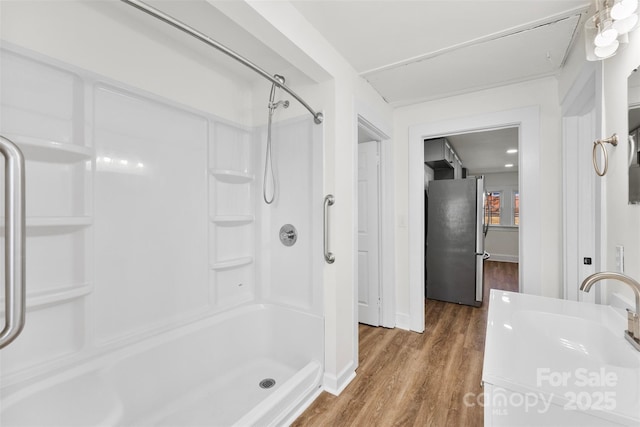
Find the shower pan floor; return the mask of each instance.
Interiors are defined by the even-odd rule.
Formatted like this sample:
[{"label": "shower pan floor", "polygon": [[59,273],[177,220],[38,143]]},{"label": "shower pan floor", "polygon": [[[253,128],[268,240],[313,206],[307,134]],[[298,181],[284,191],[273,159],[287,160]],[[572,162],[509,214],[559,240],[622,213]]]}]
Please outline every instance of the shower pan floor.
[{"label": "shower pan floor", "polygon": [[[296,371],[290,367],[270,359],[262,359],[229,372],[224,376],[155,411],[151,415],[132,420],[125,421],[126,425],[172,426],[181,425],[232,425],[238,421],[262,401],[272,394],[294,375]],[[260,387],[260,382],[266,378],[275,379],[275,385],[266,389]]]}]

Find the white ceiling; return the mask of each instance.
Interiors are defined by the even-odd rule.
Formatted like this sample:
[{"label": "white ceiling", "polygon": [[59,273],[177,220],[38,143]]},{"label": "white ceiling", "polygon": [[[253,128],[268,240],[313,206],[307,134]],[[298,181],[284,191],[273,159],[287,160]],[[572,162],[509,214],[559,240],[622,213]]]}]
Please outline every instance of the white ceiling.
[{"label": "white ceiling", "polygon": [[[447,136],[447,138],[463,163],[463,167],[468,168],[469,174],[477,175],[500,172],[518,172],[518,153],[507,153],[507,149],[518,149],[518,128],[505,128],[501,129]],[[514,166],[509,168],[505,167],[506,163]]]},{"label": "white ceiling", "polygon": [[505,84],[554,74],[561,68],[578,29],[581,16],[589,8],[590,0],[473,0],[416,0],[412,1],[370,0],[351,1],[293,0],[293,4],[310,24],[314,26],[353,67],[364,78],[394,107]]}]

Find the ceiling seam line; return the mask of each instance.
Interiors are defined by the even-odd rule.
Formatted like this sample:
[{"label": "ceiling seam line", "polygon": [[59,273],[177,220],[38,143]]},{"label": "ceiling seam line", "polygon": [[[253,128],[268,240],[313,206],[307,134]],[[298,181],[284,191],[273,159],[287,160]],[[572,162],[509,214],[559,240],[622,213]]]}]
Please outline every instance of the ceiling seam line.
[{"label": "ceiling seam line", "polygon": [[586,11],[583,11],[557,17],[550,21],[540,22],[516,29],[509,30],[474,39],[469,41],[428,53],[416,56],[379,67],[364,71],[359,73],[360,76],[364,77],[381,72],[390,70],[417,63],[443,55],[463,48],[475,46],[488,42],[497,40],[546,26],[558,23],[574,17],[583,15]]}]

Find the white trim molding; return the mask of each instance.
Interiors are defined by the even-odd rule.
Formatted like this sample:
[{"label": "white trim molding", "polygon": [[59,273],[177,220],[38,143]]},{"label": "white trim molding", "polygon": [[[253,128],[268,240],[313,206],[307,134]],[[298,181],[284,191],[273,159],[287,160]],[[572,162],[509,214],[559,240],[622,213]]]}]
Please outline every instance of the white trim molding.
[{"label": "white trim molding", "polygon": [[325,373],[323,380],[323,389],[328,392],[336,396],[340,395],[340,394],[349,384],[356,376],[356,365],[352,363],[344,369],[336,376],[332,374]]}]

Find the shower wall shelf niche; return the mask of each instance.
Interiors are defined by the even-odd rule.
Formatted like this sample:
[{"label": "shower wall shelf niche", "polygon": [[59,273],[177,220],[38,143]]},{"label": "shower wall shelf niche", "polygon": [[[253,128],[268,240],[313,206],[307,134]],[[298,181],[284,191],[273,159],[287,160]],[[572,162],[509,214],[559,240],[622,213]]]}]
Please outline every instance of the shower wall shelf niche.
[{"label": "shower wall shelf niche", "polygon": [[254,180],[254,176],[251,174],[230,170],[210,169],[210,173],[220,181],[225,183],[234,184],[239,184],[252,182]]},{"label": "shower wall shelf niche", "polygon": [[218,225],[223,226],[236,226],[249,224],[255,221],[255,217],[252,215],[222,215],[220,216],[216,216],[211,219],[211,221]]},{"label": "shower wall shelf niche", "polygon": [[[86,299],[94,290],[91,276],[91,230],[94,223],[92,209],[92,163],[94,152],[89,123],[91,111],[86,107],[92,100],[87,96],[85,83],[81,75],[58,64],[51,64],[47,59],[3,45],[0,54],[2,65],[0,107],[1,133],[16,143],[24,154],[26,197],[25,203],[26,223],[26,325],[24,333],[3,355],[3,360],[10,369],[4,369],[3,377],[53,364],[85,347],[90,337],[86,324],[91,324]],[[5,228],[0,226],[0,235],[4,240]],[[37,339],[42,336],[55,337],[47,340]]]},{"label": "shower wall shelf niche", "polygon": [[[65,217],[26,217],[26,228],[55,228],[60,227],[75,228],[79,228],[91,226],[93,222],[92,216],[73,216]],[[0,217],[1,224],[0,225],[0,233],[4,234],[4,217]]]},{"label": "shower wall shelf niche", "polygon": [[[32,292],[27,293],[27,300],[26,305],[27,309],[32,310],[45,307],[50,305],[68,301],[88,295],[93,291],[93,285],[87,283],[82,285],[56,288],[44,291]],[[0,313],[4,312],[4,298],[0,298]]]},{"label": "shower wall shelf niche", "polygon": [[84,227],[92,225],[93,221],[92,217],[88,216],[71,216],[67,217],[33,217],[27,218],[26,223],[27,227]]},{"label": "shower wall shelf niche", "polygon": [[7,137],[15,142],[19,145],[27,161],[33,161],[53,163],[73,163],[90,160],[93,156],[93,149],[89,147],[43,139],[14,134],[7,134]]},{"label": "shower wall shelf niche", "polygon": [[223,270],[230,269],[247,265],[252,264],[254,260],[250,255],[249,257],[242,257],[223,261],[217,262],[212,265],[212,270]]},{"label": "shower wall shelf niche", "polygon": [[209,207],[210,229],[209,233],[210,269],[210,296],[216,307],[227,308],[250,300],[255,297],[255,220],[254,190],[255,182],[251,132],[244,128],[211,121],[210,126],[209,153],[208,167],[210,176],[209,187]]}]

